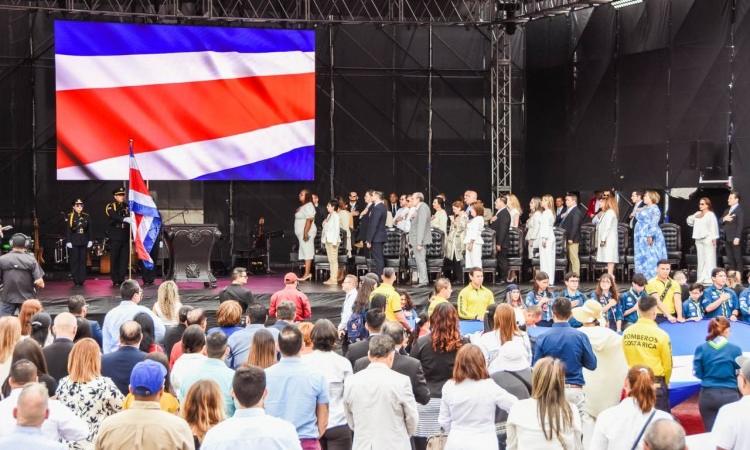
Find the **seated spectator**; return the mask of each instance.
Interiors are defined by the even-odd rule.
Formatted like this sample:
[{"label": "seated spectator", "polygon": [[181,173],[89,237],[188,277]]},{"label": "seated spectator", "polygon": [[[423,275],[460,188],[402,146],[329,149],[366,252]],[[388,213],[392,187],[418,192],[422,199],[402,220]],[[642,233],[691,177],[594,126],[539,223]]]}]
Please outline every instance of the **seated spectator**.
[{"label": "seated spectator", "polygon": [[42,311],[33,315],[30,320],[31,332],[29,338],[35,340],[40,346],[44,347],[52,343],[53,338],[50,332],[52,321],[51,317],[47,312]]},{"label": "seated spectator", "polygon": [[[13,432],[14,409],[18,406],[20,396],[25,386],[31,383],[38,383],[37,369],[31,361],[25,360],[19,360],[13,364],[8,380],[11,390],[8,396],[0,402],[0,436],[7,436]],[[44,435],[56,441],[62,439],[70,441],[85,440],[89,432],[87,424],[62,403],[56,400],[50,400],[48,405],[49,409],[49,414],[41,425],[41,430]]]},{"label": "seated spectator", "polygon": [[140,362],[133,367],[129,383],[129,389],[135,399],[131,408],[109,417],[102,422],[95,444],[98,450],[121,450],[124,443],[131,448],[150,449],[173,449],[190,450],[194,448],[193,436],[189,426],[182,418],[160,410],[159,399],[163,391],[166,370],[163,365],[154,361],[149,360]]},{"label": "seated spectator", "polygon": [[[54,397],[57,386],[57,381],[48,374],[47,364],[43,354],[42,348],[34,339],[22,339],[16,345],[13,350],[11,361],[11,367],[16,362],[23,359],[27,360],[33,363],[37,369],[38,381],[46,385],[48,389],[48,397]],[[11,389],[9,383],[9,379],[6,379],[2,387],[2,393],[3,397],[7,397],[10,393]]]},{"label": "seated spectator", "polygon": [[[89,322],[92,336],[91,337],[98,343],[101,348],[102,345],[102,332],[100,324],[95,320],[91,320],[86,318],[88,311],[88,306],[85,299],[82,295],[74,295],[69,298],[67,307],[69,312],[78,318],[82,318]],[[81,328],[80,323],[77,328]]]},{"label": "seated spectator", "polygon": [[[658,419],[653,422],[648,429],[643,440],[643,450],[687,450],[685,435],[685,431],[679,423],[671,419]],[[720,445],[717,449],[723,448]]]},{"label": "seated spectator", "polygon": [[207,359],[204,353],[204,348],[206,344],[206,337],[204,333],[204,329],[197,325],[190,325],[185,331],[182,338],[182,343],[183,353],[177,360],[172,367],[170,380],[173,388],[176,393],[182,393],[182,381],[196,371]]},{"label": "seated spectator", "polygon": [[17,407],[12,414],[15,421],[15,429],[8,435],[0,437],[0,450],[15,450],[21,448],[39,450],[66,450],[66,446],[47,436],[42,432],[41,428],[46,421],[49,413],[48,402],[48,397],[45,386],[37,383],[32,383],[22,388],[17,400]]},{"label": "seated spectator", "polygon": [[165,335],[162,342],[166,355],[170,356],[174,345],[181,340],[183,334],[188,325],[187,323],[188,319],[188,313],[195,308],[189,305],[183,305],[178,312],[178,319],[179,321],[177,325],[170,326],[166,328]]},{"label": "seated spectator", "polygon": [[77,323],[75,318],[72,314],[63,312],[56,316],[53,329],[55,336],[54,341],[43,349],[43,353],[48,366],[49,374],[58,381],[62,378],[68,375],[68,356],[73,347],[73,338],[75,337],[77,329]]},{"label": "seated spectator", "polygon": [[164,352],[163,348],[159,344],[155,342],[153,319],[146,313],[141,312],[136,314],[133,320],[141,325],[142,337],[141,342],[139,345],[139,349],[145,353]]},{"label": "seated spectator", "polygon": [[284,277],[284,288],[274,293],[271,297],[269,309],[269,315],[276,318],[276,310],[279,304],[284,301],[291,301],[295,306],[296,315],[292,321],[298,322],[310,319],[312,315],[310,303],[306,295],[298,289],[298,279],[295,273],[289,272]]},{"label": "seated spectator", "polygon": [[[207,317],[205,311],[200,308],[195,308],[188,312],[186,324],[188,327],[192,325],[198,325],[205,334],[207,327]],[[172,368],[177,360],[183,355],[183,346],[181,340],[173,344],[172,350],[169,355],[170,368]]]},{"label": "seated spectator", "polygon": [[695,283],[689,286],[689,297],[683,301],[683,316],[685,320],[698,321],[702,320],[704,316],[703,308],[701,304],[703,297],[704,286],[699,283]]},{"label": "seated spectator", "polygon": [[546,357],[539,360],[534,366],[532,380],[532,398],[520,400],[512,407],[507,420],[507,450],[540,449],[556,449],[561,448],[573,449],[580,448],[581,436],[581,420],[579,412],[576,406],[566,400],[565,391],[565,368],[561,360]]},{"label": "seated spectator", "polygon": [[109,377],[115,384],[123,395],[128,394],[128,385],[133,367],[138,363],[144,360],[146,353],[141,351],[139,348],[142,337],[141,328],[137,322],[133,321],[126,321],[120,327],[120,345],[117,351],[102,356],[102,373],[105,377]]},{"label": "seated spectator", "polygon": [[106,418],[122,410],[123,396],[111,379],[101,375],[101,352],[98,344],[92,338],[86,338],[76,343],[71,350],[68,365],[68,375],[60,380],[57,391],[57,399],[85,422],[88,426],[88,434],[84,441],[76,443],[75,448],[92,446],[98,432],[101,422]]},{"label": "seated spectator", "polygon": [[178,285],[173,280],[168,280],[162,282],[159,286],[157,292],[157,299],[152,308],[153,313],[162,321],[165,326],[176,326],[179,322],[179,311],[182,306],[180,298]]},{"label": "seated spectator", "polygon": [[243,311],[242,306],[237,301],[229,300],[221,303],[216,313],[216,319],[219,326],[211,328],[207,332],[207,336],[220,330],[228,339],[234,332],[244,329],[240,325]]},{"label": "seated spectator", "polygon": [[[416,402],[422,405],[429,403],[430,398],[430,394],[421,364],[417,359],[412,357],[405,353],[403,348],[406,338],[405,331],[401,325],[395,322],[388,321],[381,327],[382,334],[389,336],[395,342],[395,354],[393,363],[391,369],[409,377]],[[355,373],[367,367],[370,363],[369,357],[365,356],[356,360],[354,367]]]},{"label": "seated spectator", "polygon": [[299,355],[302,345],[302,334],[296,327],[288,326],[279,334],[278,343],[282,358],[278,363],[266,369],[268,393],[265,403],[267,411],[270,415],[284,419],[294,424],[303,449],[314,449],[319,448],[318,440],[325,432],[329,418],[328,397],[328,386],[324,376],[303,362]]},{"label": "seated spectator", "polygon": [[443,430],[448,433],[446,448],[461,448],[470,441],[473,449],[497,449],[498,445],[495,423],[495,412],[497,408],[507,411],[519,400],[496,384],[489,376],[482,351],[478,346],[469,344],[461,347],[456,356],[452,377],[443,387],[438,421]]},{"label": "seated spectator", "polygon": [[[232,380],[234,375],[234,371],[226,366],[224,361],[228,351],[227,342],[227,337],[221,332],[217,332],[209,335],[206,339],[206,352],[207,358],[201,363],[193,363],[188,371],[183,378],[179,391],[179,399],[181,403],[187,397],[188,391],[193,384],[201,380],[212,380],[218,384],[221,393],[223,397],[223,402],[226,417],[231,417],[234,412],[234,404],[231,394]],[[175,364],[176,370],[179,364]]]},{"label": "seated spectator", "polygon": [[31,317],[43,310],[42,304],[36,299],[27,299],[22,304],[18,316],[21,326],[21,335],[26,338],[30,337],[32,329],[31,324]]},{"label": "seated spectator", "polygon": [[118,348],[118,342],[117,337],[121,326],[124,322],[131,321],[138,312],[145,312],[151,316],[154,322],[155,334],[155,340],[158,342],[164,338],[165,332],[165,327],[161,320],[149,309],[139,304],[143,298],[143,292],[137,281],[133,280],[125,280],[120,287],[120,293],[122,300],[119,305],[108,311],[105,316],[102,328],[103,332],[103,350],[104,354],[116,351]]},{"label": "seated spectator", "polygon": [[276,321],[269,328],[275,329],[278,332],[289,326],[294,324],[297,313],[297,308],[293,301],[286,300],[279,302],[276,311]]},{"label": "seated spectator", "polygon": [[[328,425],[320,440],[323,447],[333,449],[341,448],[346,449],[351,448],[352,442],[352,433],[347,424],[343,404],[343,392],[345,381],[353,373],[351,363],[345,358],[334,351],[337,335],[336,327],[328,319],[319,319],[315,324],[311,333],[311,337],[313,344],[313,351],[302,357],[303,362],[316,369],[324,375],[328,384],[329,408],[329,416]],[[399,331],[403,332],[402,326],[398,325]]]},{"label": "seated spectator", "polygon": [[277,363],[277,350],[276,341],[271,333],[268,329],[258,330],[253,336],[251,346],[248,354],[248,358],[245,365],[250,365],[264,369],[265,369]]},{"label": "seated spectator", "polygon": [[193,434],[195,448],[199,449],[208,431],[224,419],[225,415],[224,411],[225,407],[222,397],[222,393],[217,383],[210,379],[201,379],[190,386],[184,399],[181,415],[187,422]]},{"label": "seated spectator", "polygon": [[606,450],[620,449],[624,444],[637,448],[641,445],[643,435],[649,424],[660,419],[673,419],[668,413],[655,409],[656,396],[654,388],[655,379],[650,368],[636,365],[629,369],[625,382],[625,389],[627,397],[617,405],[606,409],[598,415],[591,440],[588,448]]},{"label": "seated spectator", "polygon": [[[175,395],[173,395],[170,381],[169,362],[165,354],[156,352],[156,353],[147,354],[144,360],[148,360],[157,362],[163,365],[166,371],[163,392],[159,400],[160,408],[163,411],[173,414],[177,414],[180,409],[180,405]],[[132,393],[128,393],[123,403],[123,409],[129,409],[133,406],[135,399]]]},{"label": "seated spectator", "polygon": [[350,362],[353,367],[358,359],[367,356],[369,345],[368,341],[373,335],[380,334],[383,325],[385,321],[385,314],[381,311],[377,309],[371,309],[367,311],[365,321],[365,328],[368,333],[368,338],[364,340],[356,342],[350,345],[345,356]]},{"label": "seated spectator", "polygon": [[[248,325],[243,329],[234,333],[228,338],[229,352],[226,361],[227,365],[232,369],[236,369],[240,367],[248,361],[248,356],[255,333],[261,330],[267,330],[272,336],[276,340],[279,330],[272,327],[266,328],[264,325],[268,317],[267,310],[263,305],[258,304],[254,304],[247,308],[248,321]],[[292,311],[292,318],[294,314]]]},{"label": "seated spectator", "polygon": [[255,302],[252,292],[244,287],[247,283],[248,279],[247,269],[243,267],[237,267],[232,270],[231,277],[231,282],[219,295],[219,300],[221,304],[229,300],[234,300],[242,305],[242,310],[246,312],[249,306],[255,303]]},{"label": "seated spectator", "polygon": [[10,370],[13,351],[16,344],[19,340],[21,336],[21,330],[18,318],[11,316],[0,317],[0,384],[3,384],[7,378]]},{"label": "seated spectator", "polygon": [[264,410],[264,404],[269,392],[266,388],[266,373],[262,369],[255,367],[240,367],[235,373],[232,390],[237,406],[234,416],[216,425],[208,431],[201,446],[203,450],[249,449],[278,450],[301,450],[300,442],[294,425],[287,421],[266,414]]},{"label": "seated spectator", "polygon": [[393,340],[389,336],[378,335],[370,337],[368,355],[370,362],[368,367],[348,378],[344,386],[343,403],[348,425],[354,432],[353,449],[368,449],[411,450],[410,436],[414,435],[417,427],[418,417],[417,407],[408,377],[391,370],[395,353]]}]

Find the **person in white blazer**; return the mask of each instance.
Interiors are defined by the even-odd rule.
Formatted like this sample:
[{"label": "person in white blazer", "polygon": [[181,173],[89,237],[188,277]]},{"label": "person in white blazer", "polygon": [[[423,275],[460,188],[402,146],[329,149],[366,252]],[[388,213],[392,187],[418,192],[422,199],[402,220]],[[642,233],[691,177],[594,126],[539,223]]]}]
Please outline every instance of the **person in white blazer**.
[{"label": "person in white blazer", "polygon": [[482,248],[483,244],[482,233],[485,225],[484,216],[484,208],[482,204],[477,201],[469,208],[470,219],[467,225],[464,239],[465,249],[465,268],[482,268]]},{"label": "person in white blazer", "polygon": [[555,268],[556,240],[554,230],[555,215],[554,214],[554,198],[550,195],[543,195],[541,203],[543,211],[539,221],[539,228],[537,242],[536,246],[539,248],[540,271],[545,272],[549,277],[549,284],[554,286]]},{"label": "person in white blazer", "polygon": [[596,221],[596,234],[597,254],[596,259],[598,263],[607,263],[607,272],[614,277],[614,266],[619,261],[618,246],[618,210],[616,200],[612,195],[602,201],[601,214]]},{"label": "person in white blazer", "polygon": [[375,335],[370,338],[368,357],[371,362],[368,367],[347,378],[344,389],[344,407],[348,425],[354,431],[353,450],[387,449],[392,450],[411,450],[410,436],[416,432],[418,417],[417,405],[413,393],[410,378],[391,370],[395,353],[395,344],[388,335]]},{"label": "person in white blazer", "polygon": [[328,216],[323,222],[322,226],[321,241],[325,248],[330,270],[330,278],[323,284],[332,285],[338,285],[338,250],[341,243],[340,230],[340,218],[338,214],[338,202],[334,200],[327,203]]},{"label": "person in white blazer", "polygon": [[696,281],[707,285],[712,283],[711,278],[711,272],[717,265],[716,242],[719,237],[718,222],[716,217],[712,210],[712,205],[710,199],[706,197],[702,197],[699,201],[699,211],[687,218],[687,224],[693,228],[692,238],[694,238],[697,255],[697,276]]},{"label": "person in white blazer", "polygon": [[541,199],[538,197],[534,197],[530,200],[529,207],[529,217],[526,223],[526,233],[525,238],[528,248],[528,257],[529,259],[533,258],[535,252],[538,247],[539,224],[541,219],[542,210],[541,205]]}]

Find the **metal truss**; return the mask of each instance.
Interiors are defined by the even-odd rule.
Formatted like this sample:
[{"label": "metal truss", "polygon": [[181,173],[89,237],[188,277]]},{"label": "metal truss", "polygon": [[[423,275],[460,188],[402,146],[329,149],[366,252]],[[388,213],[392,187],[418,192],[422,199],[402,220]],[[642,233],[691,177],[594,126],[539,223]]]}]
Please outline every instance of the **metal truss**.
[{"label": "metal truss", "polygon": [[504,192],[511,192],[512,171],[511,154],[512,143],[511,134],[512,127],[511,118],[512,99],[511,94],[511,39],[501,26],[491,27],[491,53],[493,58],[490,69],[490,81],[491,89],[490,104],[491,118],[490,122],[491,160],[491,178],[493,198]]},{"label": "metal truss", "polygon": [[567,14],[572,11],[596,6],[611,3],[612,0],[520,0],[520,9],[514,20],[520,22],[562,14]]}]

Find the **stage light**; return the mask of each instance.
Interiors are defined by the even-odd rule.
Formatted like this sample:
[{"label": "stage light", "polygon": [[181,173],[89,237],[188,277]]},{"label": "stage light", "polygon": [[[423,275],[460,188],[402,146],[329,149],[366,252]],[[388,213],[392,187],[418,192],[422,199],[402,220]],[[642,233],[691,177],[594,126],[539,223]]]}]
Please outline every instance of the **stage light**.
[{"label": "stage light", "polygon": [[611,4],[615,9],[619,9],[625,7],[635,5],[643,2],[643,0],[615,0],[611,2]]}]

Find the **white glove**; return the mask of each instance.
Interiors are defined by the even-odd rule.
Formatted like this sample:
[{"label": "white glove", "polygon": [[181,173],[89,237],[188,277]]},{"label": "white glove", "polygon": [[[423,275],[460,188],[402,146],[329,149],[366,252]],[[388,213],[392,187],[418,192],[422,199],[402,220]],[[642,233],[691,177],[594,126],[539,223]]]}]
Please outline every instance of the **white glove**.
[{"label": "white glove", "polygon": [[67,248],[72,249],[73,247],[72,243],[68,242],[66,245]]},{"label": "white glove", "polygon": [[88,241],[87,246],[87,248],[91,248],[93,244],[92,241]]},{"label": "white glove", "polygon": [[133,222],[132,223],[132,218],[128,217],[124,218],[123,217],[123,222],[125,223],[132,224]]}]

